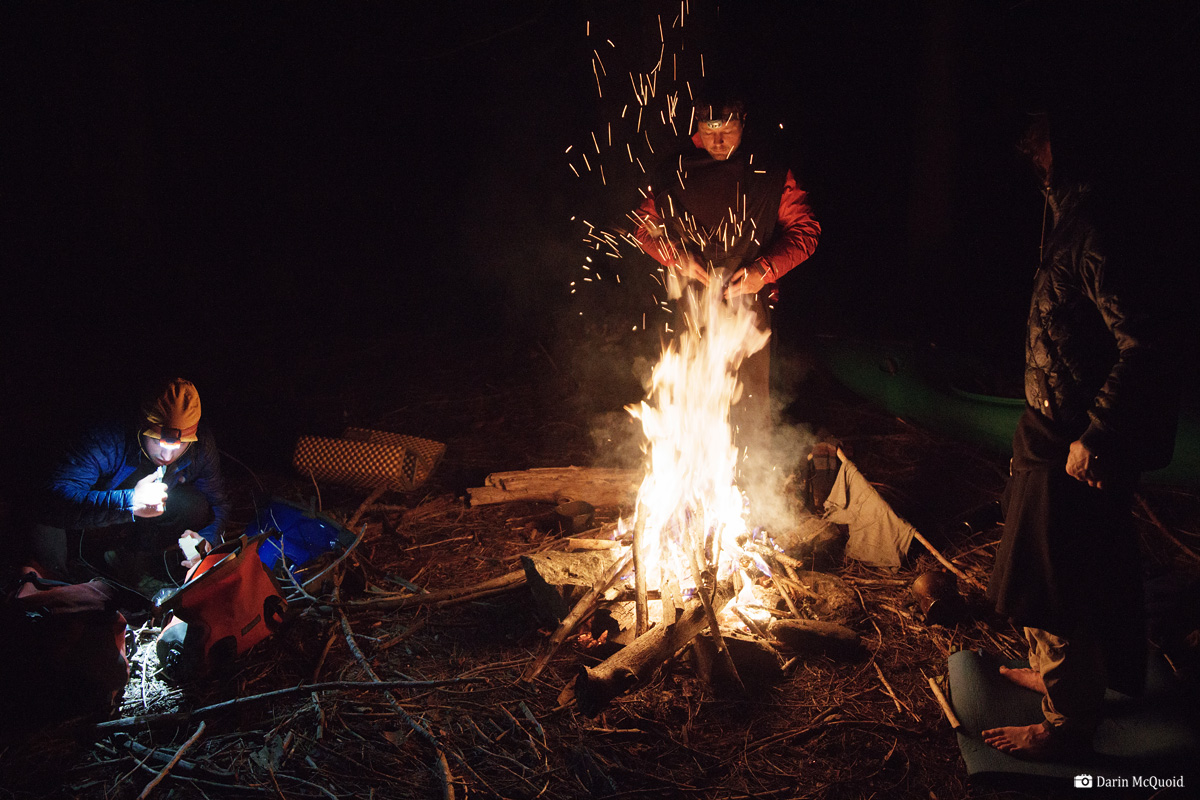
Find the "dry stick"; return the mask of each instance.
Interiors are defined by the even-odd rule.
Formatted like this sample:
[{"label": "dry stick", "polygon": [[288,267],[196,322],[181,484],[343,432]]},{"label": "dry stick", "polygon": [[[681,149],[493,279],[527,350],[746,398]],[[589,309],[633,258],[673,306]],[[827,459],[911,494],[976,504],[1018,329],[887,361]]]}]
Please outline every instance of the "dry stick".
[{"label": "dry stick", "polygon": [[968,575],[952,563],[922,535],[918,532],[914,530],[914,537],[944,566],[961,579],[974,586],[986,592],[986,587]]},{"label": "dry stick", "polygon": [[629,566],[633,558],[633,552],[631,548],[604,573],[598,582],[585,594],[553,633],[544,652],[535,660],[520,678],[521,682],[530,683],[540,674],[560,645],[589,612],[593,609],[605,592]]},{"label": "dry stick", "polygon": [[413,681],[409,680],[378,682],[335,681],[284,688],[246,697],[238,697],[189,711],[167,712],[123,718],[96,723],[87,728],[96,738],[109,735],[184,723],[193,719],[207,717],[242,705],[298,694],[333,690],[372,691],[402,688],[424,688],[470,682],[482,682],[483,678],[457,678],[435,681]]},{"label": "dry stick", "polygon": [[[433,748],[436,753],[440,771],[442,763],[446,763],[445,751],[437,737],[417,720],[408,714],[389,691],[385,691],[384,695],[393,709],[405,723]],[[371,680],[377,683],[382,683],[357,644],[348,619],[344,613],[339,612],[342,628],[345,634],[345,638],[355,658]],[[495,793],[487,783],[456,753],[452,753],[456,761],[476,780],[491,793]],[[447,787],[452,787],[452,777],[447,766],[444,770],[437,773],[444,781]]]},{"label": "dry stick", "polygon": [[352,530],[357,524],[361,517],[370,506],[383,495],[386,490],[386,487],[376,487],[361,504],[351,518],[346,524],[347,528]]},{"label": "dry stick", "polygon": [[1136,493],[1135,496],[1139,505],[1142,510],[1148,517],[1150,521],[1166,539],[1175,545],[1186,555],[1193,560],[1200,562],[1200,557],[1186,545],[1172,534],[1170,532],[1153,511],[1141,493]]},{"label": "dry stick", "polygon": [[643,504],[639,504],[637,510],[637,520],[633,531],[632,552],[632,561],[634,569],[635,583],[635,636],[642,636],[649,628],[648,618],[647,589],[645,567],[642,550],[648,510]]},{"label": "dry stick", "polygon": [[698,558],[695,537],[689,527],[686,533],[690,547],[686,547],[689,563],[696,588],[696,592],[702,604],[718,654],[742,693],[746,694],[746,689],[722,635],[716,613],[713,607],[711,595],[705,589],[698,564]]},{"label": "dry stick", "polygon": [[473,586],[455,588],[420,594],[408,594],[345,602],[342,608],[355,609],[368,607],[380,610],[390,610],[421,605],[436,605],[440,607],[455,602],[459,602],[502,592],[526,583],[526,575],[523,568]]},{"label": "dry stick", "polygon": [[439,750],[437,754],[443,791],[442,794],[444,800],[455,800],[455,793],[452,774],[449,767],[445,754]]},{"label": "dry stick", "polygon": [[340,556],[327,566],[320,572],[307,580],[303,585],[305,587],[315,583],[332,570],[337,567],[350,556],[363,540],[365,536],[366,529],[365,525],[355,539],[343,552]]},{"label": "dry stick", "polygon": [[792,599],[789,592],[782,584],[773,571],[769,574],[776,589],[781,595],[785,601],[791,613],[795,619],[803,619]]},{"label": "dry stick", "polygon": [[929,685],[937,701],[954,731],[965,733],[965,729],[953,710],[944,694],[933,677],[929,677],[928,680]]},{"label": "dry stick", "polygon": [[916,720],[920,722],[920,717],[913,712],[907,705],[902,703],[897,696],[893,688],[887,680],[877,661],[871,661],[885,690],[891,698],[896,706],[898,712],[906,712]]},{"label": "dry stick", "polygon": [[179,762],[183,755],[202,735],[206,726],[205,722],[201,721],[197,729],[193,734],[176,752],[172,758],[143,790],[138,797],[138,800],[145,800],[160,782],[165,779],[175,765]]}]

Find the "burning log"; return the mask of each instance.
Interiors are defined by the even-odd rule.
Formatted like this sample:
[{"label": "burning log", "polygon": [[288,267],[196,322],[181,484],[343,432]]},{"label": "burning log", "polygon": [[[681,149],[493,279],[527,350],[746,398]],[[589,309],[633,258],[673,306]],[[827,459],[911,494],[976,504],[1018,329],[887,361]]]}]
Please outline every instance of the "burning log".
[{"label": "burning log", "polygon": [[802,658],[819,655],[825,655],[837,660],[849,661],[859,657],[865,652],[860,637],[852,630],[839,624],[814,620],[775,620],[768,626],[768,633]]},{"label": "burning log", "polygon": [[561,468],[540,468],[522,471],[494,473],[486,477],[485,486],[468,489],[470,504],[474,506],[517,501],[533,501],[559,503],[569,500],[583,500],[597,507],[615,507],[632,502],[642,477],[642,470],[633,470],[572,467]]},{"label": "burning log", "polygon": [[632,559],[632,551],[626,551],[605,573],[579,601],[558,627],[552,635],[545,651],[530,666],[521,678],[521,682],[530,683],[540,674],[560,645],[575,628],[596,606],[607,589],[618,580],[624,571],[630,566]]},{"label": "burning log", "polygon": [[548,624],[556,625],[566,617],[573,605],[582,594],[602,580],[605,574],[620,557],[620,552],[611,549],[574,552],[549,551],[520,557],[527,583],[534,598],[539,618]]},{"label": "burning log", "polygon": [[[674,623],[657,625],[632,643],[594,668],[582,667],[575,677],[574,694],[580,709],[585,714],[594,715],[604,709],[610,701],[647,681],[662,664],[689,644],[708,626],[708,617],[703,604],[697,598],[685,602],[682,612]],[[718,586],[711,599],[713,610],[720,611],[733,598],[732,582],[724,582]]]}]

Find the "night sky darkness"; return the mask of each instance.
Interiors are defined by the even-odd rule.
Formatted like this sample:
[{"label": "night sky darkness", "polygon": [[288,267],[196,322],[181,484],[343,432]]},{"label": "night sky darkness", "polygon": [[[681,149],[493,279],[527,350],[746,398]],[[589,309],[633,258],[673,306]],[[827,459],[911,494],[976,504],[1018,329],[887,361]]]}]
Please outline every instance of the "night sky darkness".
[{"label": "night sky darkness", "polygon": [[[39,431],[119,393],[133,375],[168,370],[194,378],[218,421],[277,427],[291,397],[330,390],[364,365],[418,376],[424,363],[453,363],[469,345],[519,355],[538,342],[551,350],[598,320],[634,321],[648,306],[633,276],[649,262],[629,251],[618,266],[630,290],[568,293],[587,254],[581,220],[614,227],[637,201],[636,175],[614,168],[607,186],[571,173],[565,149],[583,147],[631,96],[597,97],[591,51],[644,72],[658,49],[658,13],[670,24],[679,3],[533,1],[466,4],[327,3],[6,4],[0,14],[3,162],[6,473],[39,443]],[[786,279],[777,328],[781,342],[828,331],[932,339],[1018,359],[1042,204],[1012,148],[1024,111],[1083,98],[1100,98],[1139,124],[1119,126],[1145,164],[1130,199],[1151,198],[1163,231],[1195,228],[1196,57],[1200,23],[1190,2],[768,2],[691,0],[686,52],[706,54],[706,71],[735,77],[751,100],[752,120],[803,177],[825,229],[817,256]],[[1170,278],[1180,298],[1195,290],[1194,260]]]}]

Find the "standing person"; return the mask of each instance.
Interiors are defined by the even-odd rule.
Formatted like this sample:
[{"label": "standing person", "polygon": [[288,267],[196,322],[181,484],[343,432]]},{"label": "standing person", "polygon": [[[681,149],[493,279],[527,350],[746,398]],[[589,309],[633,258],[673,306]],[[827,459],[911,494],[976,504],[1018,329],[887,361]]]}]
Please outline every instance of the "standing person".
[{"label": "standing person", "polygon": [[217,449],[213,435],[202,425],[199,392],[190,381],[175,378],[148,395],[137,415],[90,429],[68,450],[51,473],[36,514],[32,543],[33,559],[53,577],[70,577],[72,558],[80,553],[85,559],[102,559],[105,570],[146,590],[170,577],[165,553],[178,543],[181,549],[198,553],[184,558],[184,567],[190,567],[204,553],[221,542],[229,510]]},{"label": "standing person", "polygon": [[1106,687],[1135,695],[1144,685],[1146,656],[1139,550],[1130,508],[1140,471],[1169,463],[1173,440],[1169,399],[1152,319],[1136,300],[1149,265],[1135,263],[1109,202],[1119,195],[1102,196],[1103,185],[1085,182],[1062,126],[1043,115],[1036,117],[1020,145],[1037,174],[1052,220],[1035,278],[1026,339],[1025,410],[1015,433],[1004,530],[987,593],[999,611],[1023,627],[1029,650],[1029,669],[1000,669],[1006,679],[1042,694],[1043,723],[983,730],[983,739],[998,750],[1041,761],[1091,747]]},{"label": "standing person", "polygon": [[[740,98],[714,87],[709,96],[697,98],[694,109],[698,129],[692,137],[690,151],[679,157],[676,171],[658,183],[634,213],[638,225],[635,236],[645,252],[668,269],[668,288],[673,299],[679,297],[688,281],[723,284],[727,301],[750,304],[760,330],[770,330],[770,310],[779,278],[814,254],[821,230],[804,192],[790,169],[773,162],[768,155],[743,145],[748,122],[745,104]],[[760,471],[771,469],[764,461],[771,428],[769,392],[770,358],[768,345],[745,359],[738,371],[743,393],[730,412],[739,445]]]}]

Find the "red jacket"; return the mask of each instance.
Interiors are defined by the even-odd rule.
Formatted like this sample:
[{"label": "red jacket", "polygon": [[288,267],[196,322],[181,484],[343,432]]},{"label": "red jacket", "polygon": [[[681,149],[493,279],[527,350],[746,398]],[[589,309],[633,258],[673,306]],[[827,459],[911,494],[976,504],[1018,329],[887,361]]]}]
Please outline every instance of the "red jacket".
[{"label": "red jacket", "polygon": [[[656,191],[645,199],[633,214],[637,225],[635,236],[644,251],[664,266],[672,265],[677,257],[676,249],[682,246],[708,266],[743,266],[757,259],[766,261],[774,281],[811,256],[817,245],[821,228],[812,213],[805,190],[799,186],[790,170],[755,168],[752,156],[738,151],[726,162],[717,162],[698,148],[699,153],[682,160],[673,180],[679,185]],[[719,224],[712,214],[712,196],[706,196],[722,189],[714,183],[703,184],[703,172],[717,170],[740,170],[736,184],[738,192],[717,203],[725,212]],[[701,209],[702,201],[708,201],[710,209]],[[709,225],[701,223],[707,210]],[[754,219],[756,206],[763,210]],[[765,230],[766,242],[759,234]]]}]

